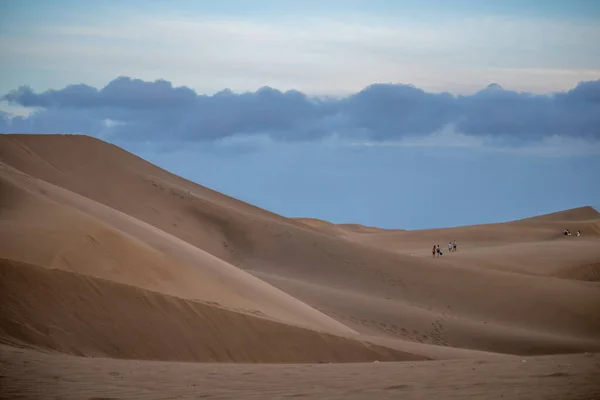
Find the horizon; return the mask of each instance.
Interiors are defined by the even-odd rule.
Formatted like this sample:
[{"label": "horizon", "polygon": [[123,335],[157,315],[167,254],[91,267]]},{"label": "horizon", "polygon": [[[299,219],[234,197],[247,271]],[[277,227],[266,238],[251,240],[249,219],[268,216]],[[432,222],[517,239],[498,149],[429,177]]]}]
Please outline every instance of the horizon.
[{"label": "horizon", "polygon": [[250,7],[242,1],[205,2],[173,1],[83,3],[66,0],[51,3],[40,1],[3,3],[0,19],[0,64],[0,133],[82,133],[113,143],[171,172],[225,194],[284,216],[310,217],[331,222],[413,230],[501,222],[589,205],[600,208],[600,189],[596,184],[600,161],[600,3],[593,1],[459,1],[452,4],[439,1],[333,1],[326,3],[261,0]]}]

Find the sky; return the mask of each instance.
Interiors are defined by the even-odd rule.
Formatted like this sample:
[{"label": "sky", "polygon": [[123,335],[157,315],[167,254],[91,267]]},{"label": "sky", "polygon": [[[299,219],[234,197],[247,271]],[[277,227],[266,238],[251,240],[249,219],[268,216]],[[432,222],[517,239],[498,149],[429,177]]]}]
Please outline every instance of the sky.
[{"label": "sky", "polygon": [[339,223],[351,222],[390,228],[416,229],[504,221],[584,205],[600,206],[600,74],[600,2],[593,0],[501,1],[317,0],[200,1],[147,0],[89,2],[73,1],[0,1],[0,133],[74,133],[94,136],[118,145],[166,169],[214,189],[287,216],[315,217]]}]

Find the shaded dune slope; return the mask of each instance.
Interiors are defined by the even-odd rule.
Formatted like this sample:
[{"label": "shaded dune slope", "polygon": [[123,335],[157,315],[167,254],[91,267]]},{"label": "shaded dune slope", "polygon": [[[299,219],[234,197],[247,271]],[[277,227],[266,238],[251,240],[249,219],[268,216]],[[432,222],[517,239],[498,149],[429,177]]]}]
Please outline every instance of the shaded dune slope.
[{"label": "shaded dune slope", "polygon": [[[10,200],[3,206],[0,251],[12,259],[35,263],[51,268],[58,268],[137,286],[180,297],[208,302],[232,309],[263,315],[273,319],[335,333],[353,333],[348,328],[262,281],[191,245],[115,210],[42,181],[32,179],[0,165],[3,175],[0,186]],[[31,240],[39,245],[32,251]]]},{"label": "shaded dune slope", "polygon": [[378,346],[296,327],[199,303],[75,273],[38,267],[30,264],[0,259],[0,302],[3,306],[0,313],[0,341],[10,345],[33,344],[38,348],[54,350],[77,355],[171,361],[236,362],[293,362],[403,360],[422,360],[423,358]]},{"label": "shaded dune slope", "polygon": [[[0,161],[10,169],[41,180],[36,197],[47,196],[53,202],[104,223],[119,234],[134,238],[136,246],[160,253],[172,268],[190,268],[199,257],[208,267],[201,268],[225,287],[232,275],[242,280],[243,294],[260,283],[288,295],[286,306],[274,307],[271,300],[282,297],[231,296],[227,308],[255,310],[274,320],[340,335],[357,333],[405,348],[411,343],[428,347],[428,357],[440,346],[516,354],[543,354],[600,349],[600,291],[594,276],[600,256],[600,220],[594,210],[572,210],[560,217],[530,219],[501,224],[418,231],[388,231],[365,227],[333,225],[323,221],[287,219],[223,195],[173,175],[115,146],[85,136],[0,135]],[[186,292],[184,283],[178,283],[174,289],[122,279],[122,283],[189,299],[215,301],[208,295],[212,282],[201,297]],[[430,246],[454,239],[458,240],[460,252],[432,260]],[[562,228],[581,229],[585,240],[562,237]],[[44,261],[11,254],[12,258],[47,266]],[[77,266],[67,270],[113,280],[110,276],[98,276]],[[540,264],[544,249],[557,256]],[[249,274],[260,279],[247,284]],[[564,225],[576,221],[578,228]],[[214,271],[231,271],[224,276]],[[14,225],[28,226],[23,220]]]}]

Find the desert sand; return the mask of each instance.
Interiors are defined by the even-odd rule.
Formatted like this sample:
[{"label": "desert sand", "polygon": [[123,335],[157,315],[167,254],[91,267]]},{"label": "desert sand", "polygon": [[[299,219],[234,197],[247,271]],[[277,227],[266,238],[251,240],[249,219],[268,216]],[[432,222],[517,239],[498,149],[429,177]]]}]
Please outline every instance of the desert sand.
[{"label": "desert sand", "polygon": [[[310,218],[286,218],[216,192],[172,174],[104,141],[80,135],[0,135],[0,348],[2,396],[37,398],[190,398],[202,397],[409,398],[598,398],[600,390],[600,278],[600,214],[590,206],[505,223],[414,231],[381,229],[354,224],[338,225]],[[446,253],[448,240],[457,240],[458,253]],[[444,250],[442,258],[430,256],[434,243]],[[583,232],[581,237],[563,235],[563,229]]]}]

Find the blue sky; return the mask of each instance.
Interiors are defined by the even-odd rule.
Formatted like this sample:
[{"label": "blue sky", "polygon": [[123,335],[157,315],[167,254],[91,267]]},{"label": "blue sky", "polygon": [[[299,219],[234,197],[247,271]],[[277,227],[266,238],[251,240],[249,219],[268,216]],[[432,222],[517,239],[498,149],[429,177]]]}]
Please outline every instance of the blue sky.
[{"label": "blue sky", "polygon": [[185,1],[149,0],[87,2],[75,1],[4,1],[0,2],[0,53],[9,55],[0,61],[0,93],[25,83],[42,90],[83,82],[95,86],[103,86],[119,75],[151,80],[165,78],[177,85],[186,85],[202,93],[213,93],[227,87],[235,91],[255,90],[263,86],[298,90],[312,94],[345,94],[355,92],[374,82],[410,83],[427,90],[472,93],[494,81],[506,88],[541,93],[570,89],[580,81],[597,79],[600,72],[600,54],[597,47],[600,40],[600,3],[594,0],[549,1],[446,1],[358,0],[308,1],[265,0]]},{"label": "blue sky", "polygon": [[600,204],[600,188],[596,183],[600,164],[600,1],[357,1],[242,1],[29,1],[0,1],[0,132],[77,133],[89,134],[120,145],[172,171],[213,188],[288,216],[309,216],[331,220],[410,229],[501,221],[578,206]]}]

